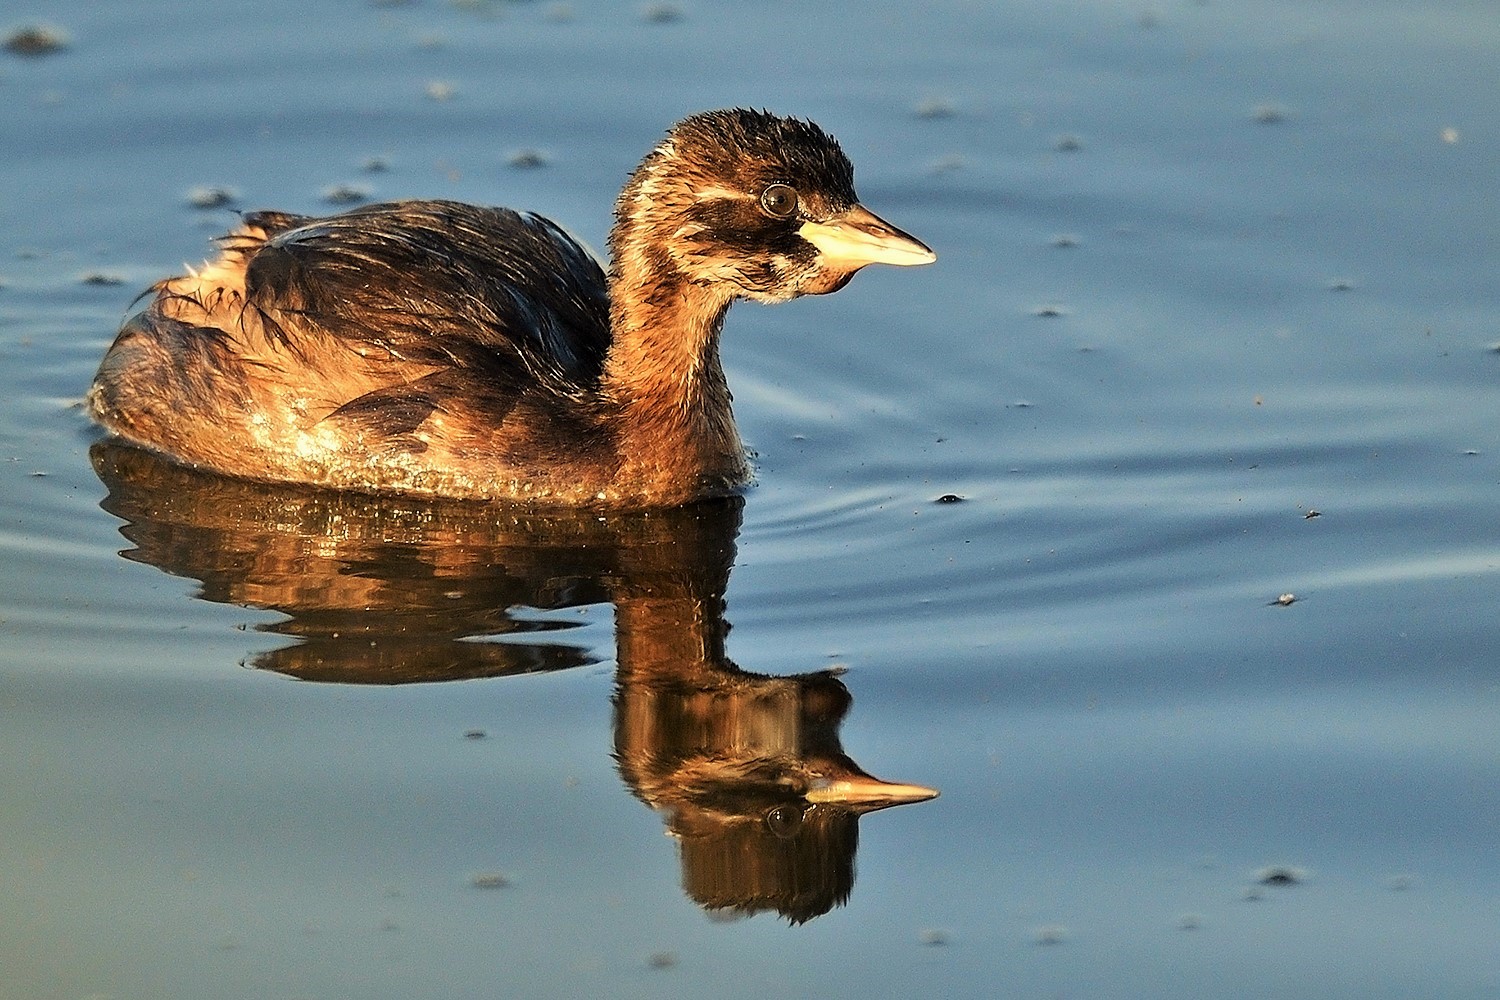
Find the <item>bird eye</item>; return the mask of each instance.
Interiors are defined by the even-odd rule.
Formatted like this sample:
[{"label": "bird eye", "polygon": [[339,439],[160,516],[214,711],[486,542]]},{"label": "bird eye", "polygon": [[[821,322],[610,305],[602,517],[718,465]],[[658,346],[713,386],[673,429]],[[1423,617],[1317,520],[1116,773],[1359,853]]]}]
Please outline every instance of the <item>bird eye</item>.
[{"label": "bird eye", "polygon": [[796,211],[798,204],[798,196],[796,190],[787,184],[777,183],[768,186],[763,192],[760,199],[763,210],[769,215],[775,218],[782,219],[788,218]]},{"label": "bird eye", "polygon": [[803,818],[803,811],[787,804],[771,808],[764,817],[767,826],[776,837],[783,840],[788,839],[796,835],[802,824]]}]

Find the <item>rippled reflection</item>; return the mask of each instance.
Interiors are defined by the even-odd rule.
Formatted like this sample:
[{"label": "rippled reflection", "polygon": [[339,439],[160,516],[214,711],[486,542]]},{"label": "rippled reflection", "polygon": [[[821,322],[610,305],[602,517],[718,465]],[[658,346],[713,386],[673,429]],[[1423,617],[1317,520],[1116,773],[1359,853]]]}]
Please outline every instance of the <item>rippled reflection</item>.
[{"label": "rippled reflection", "polygon": [[339,493],[218,478],[179,467],[136,449],[106,440],[90,451],[96,471],[110,492],[100,506],[125,521],[126,557],[199,582],[204,599],[280,612],[288,617],[260,628],[298,640],[252,658],[252,665],[308,680],[382,684],[445,681],[567,668],[594,661],[586,648],[537,636],[569,626],[527,617],[524,609],[556,609],[608,602],[615,607],[618,661],[614,743],[620,773],[636,796],[659,812],[680,846],[685,892],[707,910],[750,913],[773,910],[798,923],[843,903],[853,885],[858,816],[874,809],[932,798],[935,790],[873,779],[842,752],[837,730],[852,701],[845,685],[830,671],[776,678],[742,671],[725,654],[724,600],[743,504],[736,498],[653,513],[535,512],[490,505]]}]

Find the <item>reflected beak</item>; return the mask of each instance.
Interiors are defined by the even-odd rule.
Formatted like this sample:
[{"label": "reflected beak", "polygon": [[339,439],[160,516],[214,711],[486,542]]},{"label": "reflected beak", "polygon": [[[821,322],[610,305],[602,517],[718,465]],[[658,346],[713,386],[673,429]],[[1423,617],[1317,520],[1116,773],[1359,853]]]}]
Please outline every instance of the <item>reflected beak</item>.
[{"label": "reflected beak", "polygon": [[833,780],[808,791],[804,796],[809,802],[839,804],[864,812],[892,806],[929,800],[939,795],[938,790],[923,786],[885,782],[868,775],[861,775]]},{"label": "reflected beak", "polygon": [[824,259],[833,266],[852,271],[872,263],[879,263],[903,266],[929,264],[936,260],[936,254],[924,244],[881,219],[857,203],[846,211],[823,222],[807,221],[798,229],[799,235],[817,248]]}]

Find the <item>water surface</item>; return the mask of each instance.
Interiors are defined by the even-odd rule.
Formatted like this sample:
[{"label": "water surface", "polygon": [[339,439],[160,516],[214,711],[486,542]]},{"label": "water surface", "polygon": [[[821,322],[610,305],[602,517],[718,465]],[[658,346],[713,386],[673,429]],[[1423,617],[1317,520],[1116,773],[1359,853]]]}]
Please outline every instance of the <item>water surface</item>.
[{"label": "water surface", "polygon": [[[0,62],[0,889],[0,995],[31,998],[607,995],[1488,997],[1499,993],[1500,651],[1493,622],[1500,567],[1496,130],[1484,96],[1496,93],[1500,31],[1488,4],[720,4],[259,4],[224,18],[187,3],[49,5],[65,49]],[[334,185],[381,197],[451,197],[537,209],[602,247],[614,194],[638,158],[684,113],[731,104],[813,117],[844,142],[865,204],[935,246],[935,268],[866,271],[839,295],[730,313],[724,355],[759,478],[742,502],[652,519],[565,517],[257,488],[189,475],[99,442],[76,404],[136,291],[206,253],[233,213],[189,203],[195,187],[229,188],[236,207],[321,212]],[[784,810],[767,786],[794,782],[810,761],[941,789],[941,798],[864,815]],[[706,748],[743,771],[732,781],[690,752]]]}]

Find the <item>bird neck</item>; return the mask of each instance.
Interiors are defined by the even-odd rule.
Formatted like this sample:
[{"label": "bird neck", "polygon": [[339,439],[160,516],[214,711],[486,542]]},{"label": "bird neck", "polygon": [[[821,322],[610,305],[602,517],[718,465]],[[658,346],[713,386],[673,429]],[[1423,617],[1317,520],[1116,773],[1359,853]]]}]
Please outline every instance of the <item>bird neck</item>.
[{"label": "bird neck", "polygon": [[682,275],[662,253],[647,253],[626,238],[611,239],[616,251],[615,269],[610,279],[611,343],[601,380],[601,390],[621,409],[621,452],[640,467],[635,474],[643,478],[692,480],[694,490],[715,482],[730,487],[741,484],[749,473],[732,412],[732,400],[719,356],[719,334],[732,298],[721,288],[693,282]]}]

